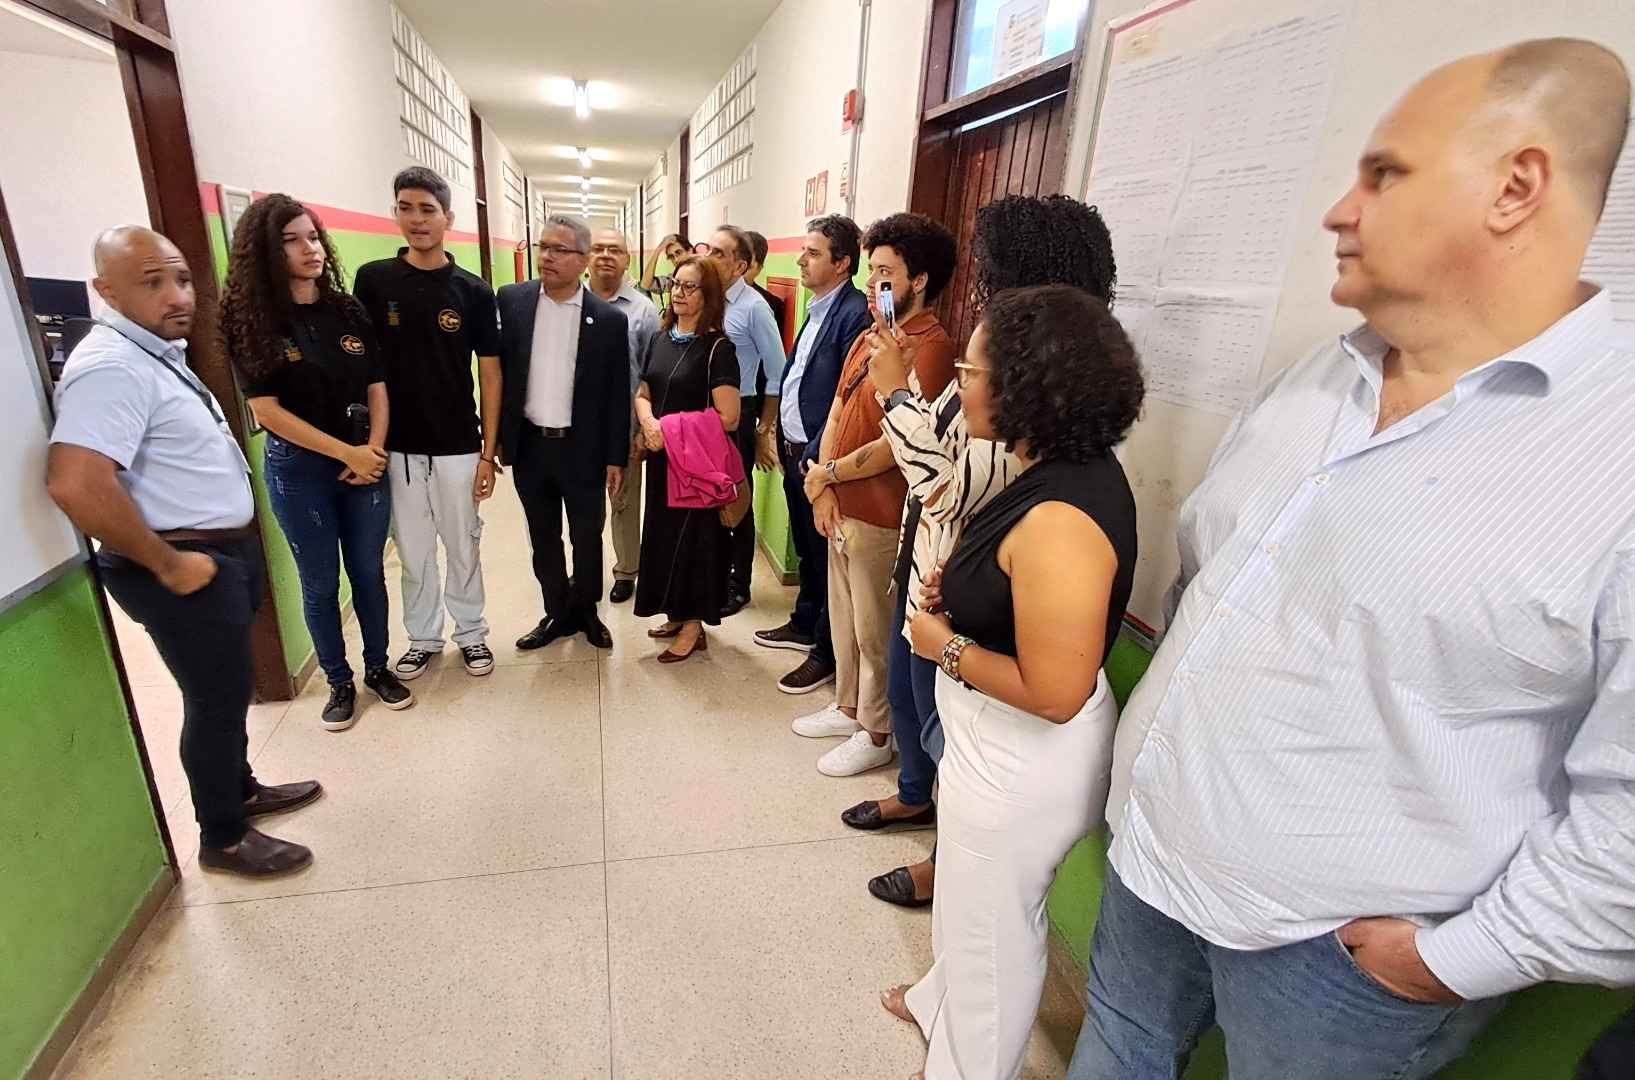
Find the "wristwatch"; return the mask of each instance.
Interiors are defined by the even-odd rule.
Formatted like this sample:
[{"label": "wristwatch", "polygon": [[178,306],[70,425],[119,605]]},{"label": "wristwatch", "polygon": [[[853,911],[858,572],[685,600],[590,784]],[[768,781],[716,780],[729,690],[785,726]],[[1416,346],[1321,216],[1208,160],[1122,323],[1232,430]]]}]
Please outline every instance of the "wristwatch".
[{"label": "wristwatch", "polygon": [[892,393],[887,400],[887,411],[894,408],[899,405],[910,400],[913,396],[911,390],[904,388],[900,388]]},{"label": "wristwatch", "polygon": [[832,459],[824,464],[823,466],[828,476],[829,483],[833,484],[837,483],[836,470],[837,461]]}]

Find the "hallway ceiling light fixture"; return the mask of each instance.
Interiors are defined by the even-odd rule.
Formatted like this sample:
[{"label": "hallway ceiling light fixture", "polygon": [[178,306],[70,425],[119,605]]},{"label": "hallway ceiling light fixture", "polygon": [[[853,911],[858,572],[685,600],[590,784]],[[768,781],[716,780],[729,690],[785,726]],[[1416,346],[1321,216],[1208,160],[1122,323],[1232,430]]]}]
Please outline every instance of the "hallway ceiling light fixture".
[{"label": "hallway ceiling light fixture", "polygon": [[577,153],[581,167],[588,170],[592,164],[592,159],[588,147],[577,147]]},{"label": "hallway ceiling light fixture", "polygon": [[588,118],[590,110],[589,90],[587,81],[574,81],[574,107],[575,115],[581,119]]},{"label": "hallway ceiling light fixture", "polygon": [[580,185],[581,191],[588,193],[591,189],[591,180],[587,177],[581,179]]}]

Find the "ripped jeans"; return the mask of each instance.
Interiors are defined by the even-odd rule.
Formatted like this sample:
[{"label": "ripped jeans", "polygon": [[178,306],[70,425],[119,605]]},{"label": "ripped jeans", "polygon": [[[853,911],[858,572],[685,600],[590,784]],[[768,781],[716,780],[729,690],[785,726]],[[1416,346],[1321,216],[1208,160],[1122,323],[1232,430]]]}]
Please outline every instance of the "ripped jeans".
[{"label": "ripped jeans", "polygon": [[384,575],[384,548],[391,520],[390,488],[384,478],[371,485],[351,485],[338,479],[346,466],[334,458],[301,448],[268,432],[266,445],[265,476],[273,510],[294,555],[302,590],[305,621],[322,668],[330,685],[351,682],[355,674],[347,659],[340,607],[340,572],[343,560],[363,638],[363,658],[366,671],[386,667],[388,643],[388,599]]}]

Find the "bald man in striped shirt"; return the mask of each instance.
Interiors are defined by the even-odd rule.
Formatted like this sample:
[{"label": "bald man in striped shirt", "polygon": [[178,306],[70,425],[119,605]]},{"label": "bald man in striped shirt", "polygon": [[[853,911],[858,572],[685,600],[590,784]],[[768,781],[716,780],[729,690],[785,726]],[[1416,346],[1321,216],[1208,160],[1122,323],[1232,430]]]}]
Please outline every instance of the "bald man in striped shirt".
[{"label": "bald man in striped shirt", "polygon": [[1631,984],[1635,975],[1635,349],[1601,288],[1578,279],[1626,133],[1631,98],[1627,70],[1614,54],[1587,41],[1534,41],[1444,66],[1411,89],[1373,133],[1352,188],[1326,216],[1340,265],[1332,299],[1365,315],[1366,325],[1315,351],[1269,382],[1231,427],[1180,520],[1181,579],[1167,634],[1120,722],[1109,811],[1111,865],[1091,954],[1090,1009],[1069,1076],[1074,1080],[1176,1078],[1212,1020],[1224,1029],[1232,1080],[1379,1080],[1426,1077],[1461,1053],[1512,991],[1547,980]]}]

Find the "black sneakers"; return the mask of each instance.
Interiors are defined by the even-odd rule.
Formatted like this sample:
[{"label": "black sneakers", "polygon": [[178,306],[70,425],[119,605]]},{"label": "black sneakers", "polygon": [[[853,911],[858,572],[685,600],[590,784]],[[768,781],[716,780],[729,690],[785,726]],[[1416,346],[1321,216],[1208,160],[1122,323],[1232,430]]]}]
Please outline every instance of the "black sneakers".
[{"label": "black sneakers", "polygon": [[434,654],[426,650],[415,648],[409,648],[397,662],[394,666],[394,672],[401,681],[410,681],[424,674]]},{"label": "black sneakers", "polygon": [[347,730],[355,723],[356,691],[354,684],[349,681],[344,683],[331,684],[329,699],[321,715],[322,724],[326,730],[338,732]]},{"label": "black sneakers", "polygon": [[473,676],[483,676],[491,673],[494,667],[494,658],[492,652],[486,644],[480,643],[461,647],[462,660],[466,671]]},{"label": "black sneakers", "polygon": [[364,685],[378,697],[387,708],[394,710],[404,709],[412,705],[414,701],[413,695],[390,669],[382,667],[365,672]]}]

